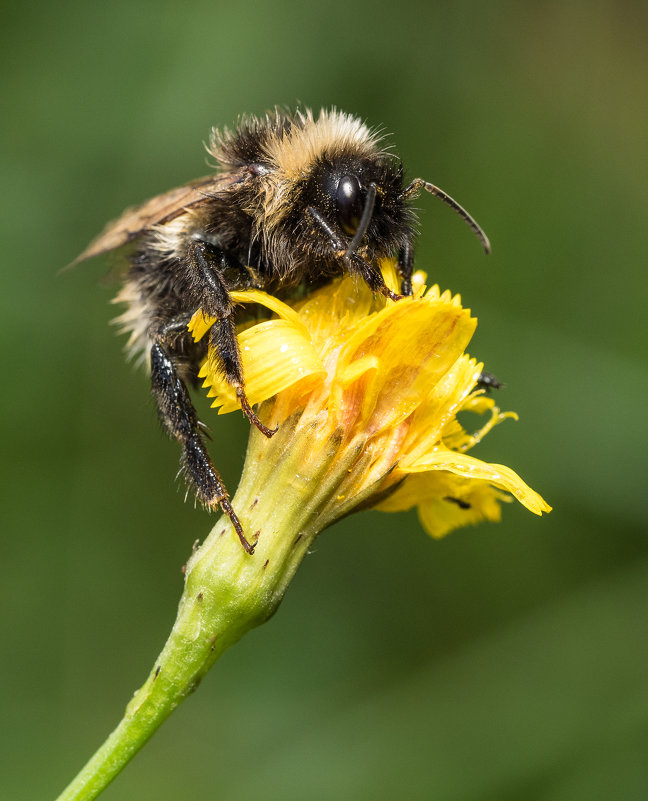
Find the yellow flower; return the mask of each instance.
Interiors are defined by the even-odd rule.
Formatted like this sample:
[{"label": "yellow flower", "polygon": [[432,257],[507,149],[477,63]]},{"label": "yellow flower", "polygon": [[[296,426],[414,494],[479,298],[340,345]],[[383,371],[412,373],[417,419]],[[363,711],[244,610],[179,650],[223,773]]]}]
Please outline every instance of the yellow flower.
[{"label": "yellow flower", "polygon": [[[229,516],[224,514],[201,544],[197,544],[185,566],[185,586],[174,627],[145,683],[130,700],[123,719],[60,799],[95,798],[169,715],[196,687],[222,653],[251,629],[271,618],[315,537],[338,518],[365,506],[393,512],[417,506],[423,526],[437,538],[456,527],[484,519],[499,520],[500,502],[512,495],[536,515],[550,507],[509,468],[480,461],[465,453],[505,416],[476,385],[483,366],[464,353],[477,323],[456,295],[424,287],[424,274],[416,274],[414,296],[394,302],[373,296],[362,283],[346,276],[290,305],[259,291],[231,293],[236,303],[259,303],[277,316],[240,329],[239,337],[248,399],[260,406],[258,414],[265,426],[279,428],[269,440],[252,425],[241,481],[231,502],[254,550],[243,550]],[[223,414],[238,409],[237,398],[220,374],[217,355],[209,349],[201,374],[214,404]],[[486,424],[470,435],[459,422],[458,413],[489,414]],[[215,321],[198,312],[189,325],[195,339],[200,339]],[[393,264],[384,264],[382,270],[391,289],[398,288]]]},{"label": "yellow flower", "polygon": [[[483,366],[464,352],[476,327],[476,319],[461,304],[460,296],[424,286],[425,274],[416,273],[414,296],[394,302],[375,296],[360,282],[350,277],[341,278],[290,306],[258,290],[232,292],[235,302],[263,304],[276,317],[245,328],[238,334],[249,402],[261,405],[259,416],[269,428],[278,425],[283,434],[268,441],[253,431],[249,456],[281,470],[288,449],[299,450],[303,463],[289,462],[302,478],[320,479],[323,468],[336,490],[322,502],[318,513],[320,529],[359,506],[397,512],[417,506],[422,526],[437,538],[460,526],[500,518],[500,502],[514,497],[536,515],[551,508],[508,467],[486,463],[466,454],[495,424],[514,413],[503,413],[476,384]],[[222,415],[240,408],[235,393],[222,377],[215,352],[210,350],[200,373],[209,396]],[[456,416],[462,411],[490,417],[476,433],[468,433]],[[203,336],[214,321],[198,311],[189,326],[196,341]],[[382,264],[387,284],[398,287],[393,263]]]}]

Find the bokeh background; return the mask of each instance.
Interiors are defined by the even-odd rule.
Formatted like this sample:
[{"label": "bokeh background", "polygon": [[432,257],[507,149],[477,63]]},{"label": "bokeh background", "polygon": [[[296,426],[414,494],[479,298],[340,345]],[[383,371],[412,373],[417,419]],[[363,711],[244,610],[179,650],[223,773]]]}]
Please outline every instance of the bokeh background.
[{"label": "bokeh background", "polygon": [[[413,514],[363,513],[326,532],[301,568],[277,616],[232,649],[104,795],[106,801],[204,799],[428,799],[456,801],[643,799],[648,797],[647,265],[648,105],[647,6],[631,2],[354,2],[90,2],[63,1],[4,4],[0,31],[2,68],[2,393],[1,754],[0,797],[14,801],[54,798],[116,724],[131,693],[143,681],[170,628],[182,586],[181,570],[194,540],[206,536],[211,520],[187,502],[174,479],[178,454],[157,427],[145,376],[125,364],[111,321],[115,312],[107,265],[100,262],[59,273],[100,229],[126,206],[206,172],[202,143],[211,125],[232,124],[240,112],[261,112],[275,104],[335,105],[385,127],[411,173],[430,179],[459,199],[486,228],[495,249],[487,260],[462,222],[434,198],[424,198],[418,261],[440,285],[459,292],[481,321],[471,349],[506,383],[500,405],[520,412],[520,422],[500,426],[474,454],[512,466],[555,507],[541,520],[515,505],[504,508],[504,523],[463,530],[438,543],[427,539]],[[240,470],[248,424],[232,415],[212,420],[214,457],[232,489]]]}]

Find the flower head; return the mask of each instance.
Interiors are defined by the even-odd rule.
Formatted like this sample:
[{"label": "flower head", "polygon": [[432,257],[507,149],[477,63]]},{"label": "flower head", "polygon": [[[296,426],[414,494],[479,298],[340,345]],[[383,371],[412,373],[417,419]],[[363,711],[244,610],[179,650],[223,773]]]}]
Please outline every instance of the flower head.
[{"label": "flower head", "polygon": [[[340,278],[290,306],[257,290],[231,293],[238,303],[260,303],[275,314],[275,318],[245,328],[238,334],[249,402],[262,404],[258,414],[266,425],[284,430],[284,435],[269,441],[257,437],[257,456],[280,470],[290,449],[297,449],[304,462],[297,468],[301,476],[320,476],[325,460],[327,477],[336,474],[335,489],[320,511],[321,527],[363,505],[394,512],[416,506],[424,529],[437,538],[462,525],[500,518],[500,502],[514,497],[536,515],[551,508],[507,466],[486,463],[466,453],[498,422],[515,414],[502,412],[476,384],[483,366],[465,353],[477,322],[457,295],[424,286],[425,274],[415,274],[414,296],[394,302],[376,296],[351,277]],[[222,377],[215,352],[210,351],[199,375],[220,414],[239,408],[235,393]],[[477,431],[469,434],[457,417],[461,411],[489,417]],[[196,341],[205,334],[214,320],[198,312],[189,326]],[[382,270],[389,285],[398,287],[393,263],[385,263]]]}]

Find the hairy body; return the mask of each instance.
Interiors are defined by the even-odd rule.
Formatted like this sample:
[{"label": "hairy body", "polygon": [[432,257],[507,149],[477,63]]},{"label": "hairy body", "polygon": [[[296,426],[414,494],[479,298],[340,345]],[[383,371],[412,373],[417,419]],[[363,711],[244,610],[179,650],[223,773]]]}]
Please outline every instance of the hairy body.
[{"label": "hairy body", "polygon": [[261,423],[247,401],[236,332],[236,311],[229,292],[252,287],[285,296],[300,286],[306,290],[344,272],[358,275],[374,291],[396,300],[400,298],[386,286],[377,263],[382,258],[397,256],[403,296],[411,293],[415,215],[408,200],[424,189],[449,203],[471,226],[488,252],[488,240],[472,218],[440,189],[418,178],[403,187],[403,166],[383,148],[381,138],[358,119],[338,111],[322,111],[316,119],[308,109],[291,114],[279,111],[262,118],[245,118],[233,132],[213,130],[208,150],[217,162],[217,173],[166,193],[127,211],[107,228],[78,258],[82,260],[134,243],[125,282],[117,298],[128,306],[118,321],[129,335],[129,348],[150,360],[152,389],[165,431],[182,446],[182,472],[206,507],[220,506],[230,517],[245,549],[252,554],[254,546],[247,540],[221,480],[210,459],[186,385],[195,381],[207,345],[193,343],[187,331],[188,320],[199,309],[217,319],[209,334],[227,381],[235,388],[243,413],[267,436],[274,434]]}]

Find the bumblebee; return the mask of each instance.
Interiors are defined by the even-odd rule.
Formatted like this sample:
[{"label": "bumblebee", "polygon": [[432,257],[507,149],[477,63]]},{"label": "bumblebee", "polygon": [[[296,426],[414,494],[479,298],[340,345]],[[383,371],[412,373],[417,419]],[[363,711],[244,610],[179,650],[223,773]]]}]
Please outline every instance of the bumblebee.
[{"label": "bumblebee", "polygon": [[[181,470],[199,500],[208,508],[219,507],[228,515],[247,553],[252,553],[255,547],[247,540],[224,485],[208,453],[200,423],[186,387],[195,382],[207,345],[193,342],[186,326],[198,308],[217,319],[210,331],[210,345],[219,356],[223,375],[235,390],[243,413],[268,438],[275,432],[262,424],[247,400],[236,331],[237,313],[229,292],[254,287],[283,297],[319,285],[342,272],[357,275],[374,291],[394,300],[411,293],[416,215],[409,201],[425,189],[453,208],[475,232],[487,253],[491,249],[487,237],[471,216],[441,189],[419,178],[404,184],[402,164],[384,147],[383,138],[357,118],[336,110],[323,110],[316,118],[308,108],[291,113],[279,110],[260,118],[244,117],[235,130],[212,130],[207,150],[216,162],[216,173],[170,191],[126,211],[86,248],[76,261],[85,260],[131,244],[125,281],[116,299],[128,307],[118,320],[129,336],[128,348],[150,362],[151,387],[164,431],[181,445]],[[378,265],[379,259],[397,256],[402,295],[387,288]]]}]

